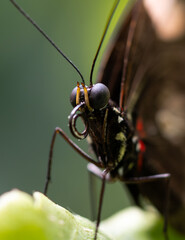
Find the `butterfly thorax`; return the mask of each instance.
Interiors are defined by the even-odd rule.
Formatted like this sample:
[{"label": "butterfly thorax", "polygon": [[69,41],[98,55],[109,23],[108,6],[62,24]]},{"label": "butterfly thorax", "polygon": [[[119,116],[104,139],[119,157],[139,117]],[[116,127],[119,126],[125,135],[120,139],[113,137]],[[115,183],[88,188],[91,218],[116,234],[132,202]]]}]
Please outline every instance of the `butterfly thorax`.
[{"label": "butterfly thorax", "polygon": [[[130,128],[124,115],[117,108],[112,106],[110,104],[104,109],[91,112],[90,116],[87,116],[88,122],[88,141],[90,142],[91,146],[97,157],[97,159],[103,163],[104,167],[114,171],[119,168],[123,166],[124,172],[127,172],[130,167],[135,160],[136,150],[135,144],[132,141],[133,134]],[[131,150],[130,143],[132,142],[132,148]],[[130,160],[133,159],[133,161]]]}]

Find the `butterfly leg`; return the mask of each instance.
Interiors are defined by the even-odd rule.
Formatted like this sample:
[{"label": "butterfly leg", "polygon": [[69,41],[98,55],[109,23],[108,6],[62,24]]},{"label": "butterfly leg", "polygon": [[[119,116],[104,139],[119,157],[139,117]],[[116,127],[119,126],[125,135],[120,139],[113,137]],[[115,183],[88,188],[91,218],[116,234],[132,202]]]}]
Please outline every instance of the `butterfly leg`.
[{"label": "butterfly leg", "polygon": [[53,154],[53,150],[56,138],[56,137],[58,134],[63,137],[64,140],[77,152],[86,160],[91,163],[99,167],[102,167],[101,163],[99,163],[94,160],[80,148],[69,138],[61,128],[57,127],[56,127],[54,132],[53,135],[50,147],[49,157],[47,171],[46,181],[45,183],[44,194],[46,195],[48,190],[48,186],[51,180],[51,172],[52,164]]},{"label": "butterfly leg", "polygon": [[171,175],[170,173],[164,173],[162,174],[158,174],[149,176],[139,177],[135,177],[126,179],[120,176],[119,179],[121,181],[127,184],[136,184],[152,182],[156,181],[165,180],[166,182],[165,202],[164,211],[163,216],[164,214],[164,225],[163,229],[165,240],[168,240],[167,228],[168,226],[168,215],[169,201],[170,187],[169,187]]},{"label": "butterfly leg", "polygon": [[99,201],[98,208],[97,220],[96,224],[95,235],[94,240],[98,239],[97,238],[98,228],[100,223],[102,207],[103,203],[103,199],[105,188],[105,182],[112,182],[114,181],[111,177],[109,173],[110,170],[108,169],[103,170],[103,171],[98,167],[91,163],[90,162],[87,166],[89,173],[96,176],[102,180],[102,184],[101,188]]},{"label": "butterfly leg", "polygon": [[[95,177],[97,177],[102,180],[103,179],[103,175],[102,170],[93,164],[89,163],[87,166],[88,171],[89,175],[89,185],[90,195],[91,207],[91,211],[92,219],[95,220],[96,218],[96,195],[97,191],[96,191],[97,189],[96,188]],[[111,181],[108,173],[106,176],[106,181]]]},{"label": "butterfly leg", "polygon": [[[102,171],[99,167],[94,165],[94,164],[89,163],[87,166],[88,171],[94,175],[102,180],[104,177],[104,171]],[[111,182],[109,183],[114,182],[115,182],[116,179],[112,178],[109,173],[110,171],[111,170],[106,170],[106,174],[105,178],[106,182]]]},{"label": "butterfly leg", "polygon": [[96,224],[94,240],[95,240],[97,239],[97,235],[100,222],[101,218],[101,214],[103,202],[103,198],[105,189],[105,182],[109,180],[109,169],[104,169],[102,172],[97,166],[93,165],[95,164],[89,163],[87,167],[89,172],[94,175],[99,177],[102,181],[102,185],[101,188],[99,201],[98,208],[97,220]]},{"label": "butterfly leg", "polygon": [[96,204],[97,200],[96,195],[97,197],[97,191],[96,180],[94,174],[92,172],[88,171],[89,179],[89,193],[90,199],[91,215],[91,220],[94,221],[96,220],[96,212],[97,206]]}]

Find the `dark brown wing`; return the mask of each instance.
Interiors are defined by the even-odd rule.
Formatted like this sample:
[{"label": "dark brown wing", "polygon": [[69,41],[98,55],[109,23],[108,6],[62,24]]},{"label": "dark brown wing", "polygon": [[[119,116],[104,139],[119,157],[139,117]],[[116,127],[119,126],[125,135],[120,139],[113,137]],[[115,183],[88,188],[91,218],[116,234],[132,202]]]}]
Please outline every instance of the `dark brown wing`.
[{"label": "dark brown wing", "polygon": [[[146,149],[145,160],[142,173],[144,175],[150,175],[160,173],[171,173],[170,194],[170,221],[176,228],[185,233],[185,131],[185,37],[182,33],[180,38],[173,38],[173,40],[166,39],[160,40],[145,9],[141,6],[138,20],[129,56],[125,83],[126,99],[125,105],[127,111],[131,113],[134,125],[138,118],[142,118],[145,134]],[[102,63],[98,81],[104,83],[109,87],[111,94],[111,99],[119,105],[120,84],[123,73],[123,62],[125,51],[126,41],[132,16],[132,12],[123,24],[105,56],[103,64]],[[164,192],[165,184],[159,183],[142,184],[140,191],[146,196],[162,213],[164,209]]]}]

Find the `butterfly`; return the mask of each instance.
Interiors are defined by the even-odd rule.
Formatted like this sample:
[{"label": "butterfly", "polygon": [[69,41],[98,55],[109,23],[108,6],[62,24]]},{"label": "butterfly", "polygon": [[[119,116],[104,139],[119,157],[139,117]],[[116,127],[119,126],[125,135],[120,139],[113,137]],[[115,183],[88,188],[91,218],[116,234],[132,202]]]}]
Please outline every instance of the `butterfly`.
[{"label": "butterfly", "polygon": [[[128,16],[123,23],[106,53],[100,68],[97,84],[92,85],[92,76],[94,64],[111,19],[118,3],[116,0],[93,63],[89,85],[85,85],[84,78],[76,67],[32,20],[24,13],[23,14],[51,43],[76,70],[82,79],[82,83],[77,83],[71,94],[71,101],[73,109],[69,117],[69,124],[71,132],[76,138],[81,139],[87,138],[98,160],[95,160],[83,151],[66,135],[62,129],[57,127],[54,132],[51,144],[47,178],[45,189],[46,194],[50,182],[52,157],[54,144],[57,134],[61,135],[81,156],[89,162],[88,168],[91,173],[102,179],[102,184],[95,235],[96,240],[100,219],[105,185],[105,181],[120,181],[126,183],[136,203],[140,205],[139,194],[147,197],[159,211],[163,213],[167,220],[167,210],[169,214],[169,222],[182,232],[184,228],[184,214],[183,189],[184,171],[179,171],[179,164],[183,170],[184,153],[182,145],[184,138],[184,130],[182,122],[184,118],[183,111],[184,91],[183,70],[184,56],[183,52],[184,46],[184,37],[175,41],[165,42],[159,38],[149,15],[141,0],[137,2]],[[84,132],[79,131],[76,123],[78,118],[81,118],[85,126]],[[168,208],[168,199],[170,203]]]}]

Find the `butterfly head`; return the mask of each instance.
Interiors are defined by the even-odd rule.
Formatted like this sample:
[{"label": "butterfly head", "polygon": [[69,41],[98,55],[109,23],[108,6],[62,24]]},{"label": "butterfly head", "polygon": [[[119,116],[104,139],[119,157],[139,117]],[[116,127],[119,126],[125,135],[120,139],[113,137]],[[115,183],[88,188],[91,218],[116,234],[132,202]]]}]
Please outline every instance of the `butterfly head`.
[{"label": "butterfly head", "polygon": [[84,103],[84,107],[91,111],[95,110],[93,109],[100,110],[105,107],[106,107],[110,98],[110,94],[109,90],[104,84],[100,83],[95,84],[89,87],[84,85],[84,83],[81,84],[81,86],[78,82],[77,85],[72,91],[70,97],[70,101],[73,107],[75,107],[81,103]]}]

